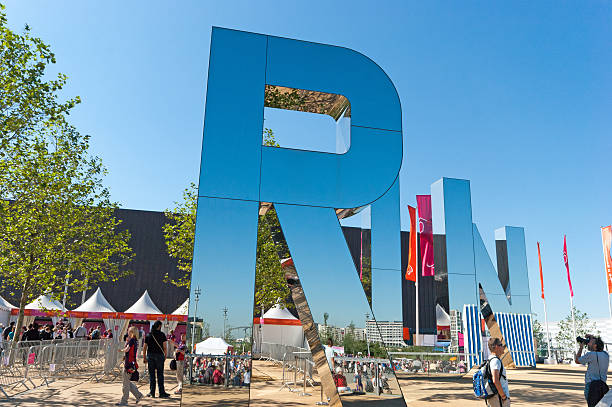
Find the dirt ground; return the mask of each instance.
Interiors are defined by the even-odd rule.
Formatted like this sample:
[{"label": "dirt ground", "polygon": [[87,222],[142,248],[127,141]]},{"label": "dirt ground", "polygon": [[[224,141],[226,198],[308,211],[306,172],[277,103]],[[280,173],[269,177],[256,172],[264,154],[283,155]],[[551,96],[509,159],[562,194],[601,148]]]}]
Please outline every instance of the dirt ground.
[{"label": "dirt ground", "polygon": [[[314,406],[321,397],[316,375],[314,387],[308,384],[306,388],[307,395],[303,395],[303,383],[299,377],[296,384],[281,388],[282,369],[270,362],[254,361],[252,388],[228,389],[221,387],[185,386],[182,406],[245,406],[259,407],[278,406]],[[564,366],[540,366],[536,369],[508,370],[512,406],[584,406],[583,391],[584,367]],[[11,400],[0,395],[0,405],[24,407],[61,406],[75,406],[96,407],[112,405],[121,398],[121,384],[117,378],[106,377],[98,381],[94,379],[70,378],[55,380],[47,386],[43,384],[30,390],[15,389]],[[399,381],[402,388],[403,398],[409,407],[440,406],[454,405],[463,406],[483,406],[483,402],[472,397],[471,377],[457,378],[426,376],[409,376],[399,373]],[[380,396],[368,395],[342,396],[343,405],[353,407],[387,406],[404,405],[398,394]],[[173,394],[177,384],[174,372],[166,369],[166,389],[173,397],[169,399],[145,398],[137,406],[176,407],[181,405],[180,396]],[[138,385],[143,394],[148,393],[148,383],[143,382]],[[135,405],[132,397],[129,404]],[[292,372],[288,377],[293,380]]]}]

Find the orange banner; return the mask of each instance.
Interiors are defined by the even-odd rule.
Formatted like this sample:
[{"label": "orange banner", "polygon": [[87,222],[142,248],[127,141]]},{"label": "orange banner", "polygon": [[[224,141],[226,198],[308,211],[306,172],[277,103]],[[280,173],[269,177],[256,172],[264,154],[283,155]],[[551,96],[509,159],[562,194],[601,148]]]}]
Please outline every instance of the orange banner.
[{"label": "orange banner", "polygon": [[409,260],[407,268],[405,275],[405,279],[407,280],[416,282],[417,258],[418,260],[417,247],[417,225],[416,210],[414,207],[408,206],[411,222],[410,236],[409,253]]},{"label": "orange banner", "polygon": [[544,291],[543,278],[542,265],[540,251],[540,246],[539,242],[537,242],[538,254],[539,266],[541,285],[541,298],[544,299]]},{"label": "orange banner", "polygon": [[612,234],[612,226],[609,226],[601,228],[604,256],[606,275],[608,290],[609,294],[612,294],[612,256],[611,252]]}]

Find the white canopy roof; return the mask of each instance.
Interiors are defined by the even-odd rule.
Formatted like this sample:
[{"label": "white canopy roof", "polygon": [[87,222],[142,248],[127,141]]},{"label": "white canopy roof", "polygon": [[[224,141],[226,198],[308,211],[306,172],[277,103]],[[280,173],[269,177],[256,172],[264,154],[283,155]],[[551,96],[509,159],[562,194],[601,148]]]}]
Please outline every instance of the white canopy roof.
[{"label": "white canopy roof", "polygon": [[440,326],[450,326],[450,318],[449,316],[442,307],[438,304],[436,306],[436,315],[437,325]]},{"label": "white canopy roof", "polygon": [[94,294],[90,298],[77,308],[73,311],[86,312],[117,312],[110,304],[106,299],[102,293],[99,287]]},{"label": "white canopy roof", "polygon": [[48,310],[62,310],[62,304],[56,300],[52,300],[48,295],[41,295],[31,303],[25,306],[25,309],[34,309],[39,310],[43,309]]},{"label": "white canopy roof", "polygon": [[179,306],[172,314],[173,315],[187,315],[188,313],[189,298],[187,298],[184,302],[184,303]]},{"label": "white canopy roof", "polygon": [[1,295],[0,297],[0,309],[9,310],[17,308],[4,299]]},{"label": "white canopy roof", "polygon": [[264,319],[264,324],[266,318],[277,319],[297,320],[297,318],[292,315],[290,311],[278,304],[264,313],[263,317]]},{"label": "white canopy roof", "polygon": [[226,353],[231,346],[221,338],[211,337],[201,342],[196,344],[196,354],[202,354],[221,355]]},{"label": "white canopy roof", "polygon": [[147,314],[163,314],[159,309],[154,303],[150,297],[146,289],[142,296],[129,308],[124,313]]}]

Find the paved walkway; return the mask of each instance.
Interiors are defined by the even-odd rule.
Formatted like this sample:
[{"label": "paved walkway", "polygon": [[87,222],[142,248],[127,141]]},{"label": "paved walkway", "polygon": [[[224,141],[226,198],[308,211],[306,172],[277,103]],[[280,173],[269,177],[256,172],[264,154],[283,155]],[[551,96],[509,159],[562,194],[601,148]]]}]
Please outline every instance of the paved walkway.
[{"label": "paved walkway", "polygon": [[[320,398],[320,386],[307,387],[308,396],[300,396],[302,387],[298,386],[293,393],[285,388],[280,391],[282,370],[270,362],[254,361],[253,383],[251,388],[234,389],[230,388],[193,386],[186,388],[182,406],[246,406],[254,407],[283,406],[313,406]],[[534,406],[541,407],[554,406],[581,407],[586,405],[583,396],[583,382],[585,367],[559,366],[539,366],[535,369],[508,370],[512,406]],[[20,394],[10,400],[0,399],[0,405],[23,407],[70,406],[97,407],[112,405],[121,398],[121,383],[117,380],[85,381],[81,379],[62,379]],[[428,407],[453,405],[470,407],[483,406],[483,401],[473,398],[470,377],[456,378],[405,376],[400,373],[399,378],[405,400],[410,407]],[[378,398],[372,395],[359,396],[342,396],[344,406],[365,407],[402,405],[400,399]],[[171,399],[145,399],[137,406],[176,407],[181,406],[179,396],[172,395]],[[166,368],[166,390],[172,394],[176,388],[176,379],[172,371]],[[141,383],[139,387],[143,394],[148,393],[148,383]],[[134,400],[130,398],[130,405],[134,405]]]}]

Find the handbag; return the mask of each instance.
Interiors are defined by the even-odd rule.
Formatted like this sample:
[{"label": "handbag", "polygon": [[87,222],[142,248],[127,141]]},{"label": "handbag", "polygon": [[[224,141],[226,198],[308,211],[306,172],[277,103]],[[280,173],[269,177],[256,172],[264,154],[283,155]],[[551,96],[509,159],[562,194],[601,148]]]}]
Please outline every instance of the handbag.
[{"label": "handbag", "polygon": [[177,361],[174,359],[173,358],[170,362],[169,366],[170,370],[174,371],[177,370]]}]

